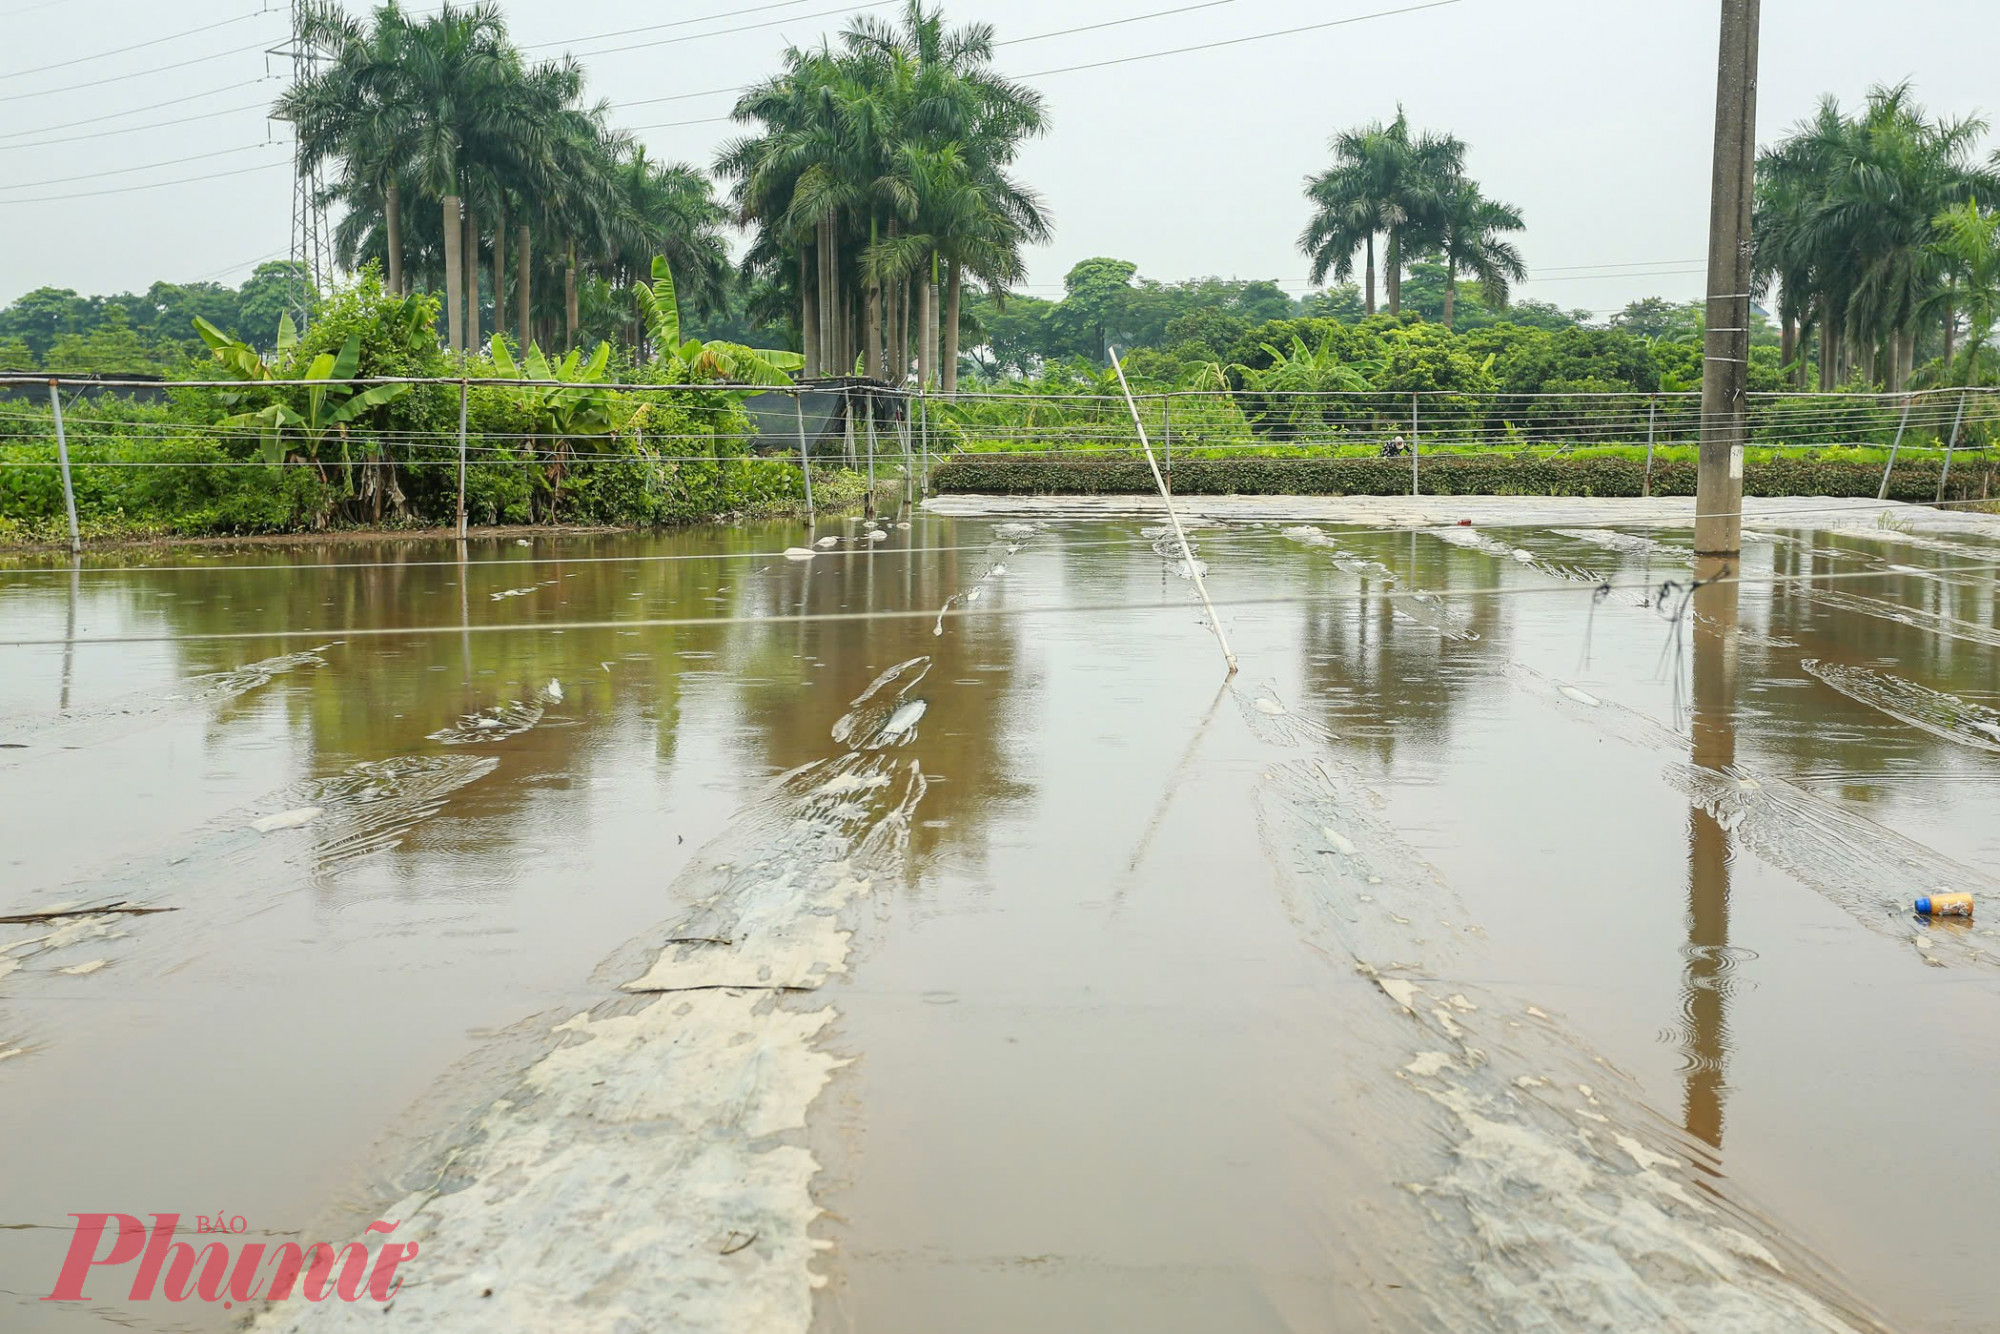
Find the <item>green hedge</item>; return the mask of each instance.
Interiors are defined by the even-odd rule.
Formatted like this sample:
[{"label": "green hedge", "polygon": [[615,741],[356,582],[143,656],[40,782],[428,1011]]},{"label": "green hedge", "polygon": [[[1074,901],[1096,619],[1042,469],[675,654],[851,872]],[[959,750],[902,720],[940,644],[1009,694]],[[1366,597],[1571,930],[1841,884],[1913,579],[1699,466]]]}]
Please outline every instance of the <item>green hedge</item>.
[{"label": "green hedge", "polygon": [[[1408,459],[1286,459],[1254,457],[1230,459],[1195,458],[1175,462],[1171,478],[1176,493],[1207,495],[1408,495],[1412,486]],[[1420,472],[1422,493],[1441,495],[1536,495],[1636,497],[1642,493],[1644,461],[1615,458],[1452,457],[1423,460]],[[936,490],[945,493],[1083,494],[1149,494],[1157,490],[1144,458],[1049,461],[1000,456],[956,455],[938,466],[932,476]],[[1745,494],[1760,496],[1875,497],[1881,482],[1881,467],[1838,459],[1780,458],[1746,465]],[[1954,460],[1947,499],[1982,500],[2000,492],[2000,461],[1984,457]],[[1921,460],[1898,466],[1892,479],[1891,499],[1928,502],[1936,498],[1941,462]],[[1694,460],[1656,461],[1652,476],[1652,495],[1693,497],[1697,485]]]}]

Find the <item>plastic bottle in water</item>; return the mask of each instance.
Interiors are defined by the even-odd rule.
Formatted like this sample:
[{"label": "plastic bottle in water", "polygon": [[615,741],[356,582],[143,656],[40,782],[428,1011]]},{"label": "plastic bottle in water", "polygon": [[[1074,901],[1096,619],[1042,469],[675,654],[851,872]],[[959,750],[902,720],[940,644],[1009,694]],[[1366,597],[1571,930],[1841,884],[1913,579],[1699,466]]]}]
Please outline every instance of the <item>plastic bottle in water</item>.
[{"label": "plastic bottle in water", "polygon": [[1973,913],[1973,896],[1965,893],[1949,893],[1920,897],[1915,900],[1915,913],[1924,916],[1948,916],[1971,917]]}]

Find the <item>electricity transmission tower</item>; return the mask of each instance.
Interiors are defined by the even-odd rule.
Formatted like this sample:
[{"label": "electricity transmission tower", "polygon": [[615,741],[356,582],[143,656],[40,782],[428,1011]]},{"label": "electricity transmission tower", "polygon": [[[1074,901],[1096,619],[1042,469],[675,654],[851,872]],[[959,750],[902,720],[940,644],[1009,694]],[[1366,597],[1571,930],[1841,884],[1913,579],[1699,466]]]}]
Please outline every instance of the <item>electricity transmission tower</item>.
[{"label": "electricity transmission tower", "polygon": [[[329,277],[332,259],[323,196],[323,176],[317,165],[308,169],[303,159],[303,147],[293,126],[295,149],[290,230],[291,273],[289,303],[296,324],[304,328],[313,303]],[[294,87],[313,75],[320,59],[304,39],[306,0],[292,0],[290,41],[283,47],[272,49],[271,55],[291,58]]]}]

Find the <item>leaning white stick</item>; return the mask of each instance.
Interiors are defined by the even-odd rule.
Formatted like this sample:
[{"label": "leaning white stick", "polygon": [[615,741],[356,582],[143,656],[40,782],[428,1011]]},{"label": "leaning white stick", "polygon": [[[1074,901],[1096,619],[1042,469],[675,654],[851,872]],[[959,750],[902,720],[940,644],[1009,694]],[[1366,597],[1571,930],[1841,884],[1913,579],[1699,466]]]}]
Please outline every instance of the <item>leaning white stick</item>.
[{"label": "leaning white stick", "polygon": [[1171,523],[1215,635],[1228,663],[1229,676],[1238,673],[1238,665],[1205,587],[1201,569],[1196,561],[1152,450],[1137,406],[1123,372],[1121,360],[1115,348],[1110,348],[1110,359],[1128,403],[1138,436],[1166,508]]}]

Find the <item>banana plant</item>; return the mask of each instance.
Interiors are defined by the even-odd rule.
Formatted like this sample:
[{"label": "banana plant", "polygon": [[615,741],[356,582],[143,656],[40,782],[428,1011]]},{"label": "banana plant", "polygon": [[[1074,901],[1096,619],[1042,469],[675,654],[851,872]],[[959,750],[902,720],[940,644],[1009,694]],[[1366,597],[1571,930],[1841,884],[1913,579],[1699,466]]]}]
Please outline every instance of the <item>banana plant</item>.
[{"label": "banana plant", "polygon": [[497,369],[503,378],[538,382],[531,386],[516,386],[512,391],[533,417],[535,435],[560,436],[606,434],[612,427],[612,396],[606,375],[611,349],[609,343],[600,343],[594,356],[586,364],[579,349],[571,351],[561,362],[552,366],[537,345],[531,345],[519,364],[514,360],[501,335],[495,335],[489,347]]},{"label": "banana plant", "polygon": [[[248,381],[269,381],[277,378],[276,370],[249,344],[233,338],[205,319],[198,316],[193,318],[193,325],[218,362],[236,378]],[[288,313],[281,315],[277,337],[277,354],[281,360],[297,343],[296,327]]]},{"label": "banana plant", "polygon": [[[351,334],[339,353],[320,353],[297,378],[313,382],[306,390],[303,411],[281,401],[227,417],[220,424],[226,427],[255,427],[261,432],[259,458],[272,465],[286,461],[286,431],[295,432],[303,448],[293,451],[295,457],[318,463],[326,437],[333,434],[340,443],[341,462],[348,462],[348,426],[364,412],[403,397],[412,387],[406,384],[377,385],[358,392],[352,383],[360,363],[360,335]],[[247,344],[232,338],[198,316],[193,323],[219,363],[235,377],[252,382],[278,380],[276,369]],[[288,316],[281,320],[278,344],[280,357],[296,345],[296,334]],[[225,394],[224,401],[233,406],[247,397],[244,393]]]},{"label": "banana plant", "polygon": [[572,436],[608,436],[614,428],[613,397],[606,374],[611,350],[609,343],[600,343],[594,356],[586,363],[579,348],[552,367],[538,346],[531,345],[519,364],[515,361],[500,334],[493,337],[489,347],[496,368],[504,378],[535,381],[532,385],[512,387],[509,391],[526,410],[530,425],[530,453],[537,438],[551,438],[548,513],[553,518],[558,505],[563,475]]},{"label": "banana plant", "polygon": [[635,283],[634,298],[645,320],[659,366],[670,382],[682,384],[728,384],[767,387],[792,385],[791,373],[803,369],[804,356],[790,351],[753,348],[724,341],[683,340],[674,280],[666,258],[656,256],[653,262],[653,284]]}]

